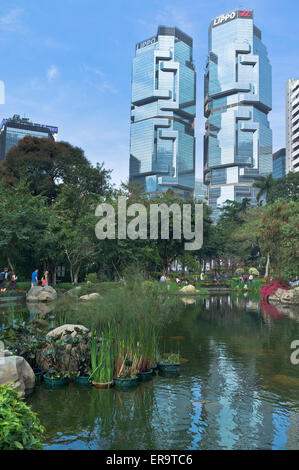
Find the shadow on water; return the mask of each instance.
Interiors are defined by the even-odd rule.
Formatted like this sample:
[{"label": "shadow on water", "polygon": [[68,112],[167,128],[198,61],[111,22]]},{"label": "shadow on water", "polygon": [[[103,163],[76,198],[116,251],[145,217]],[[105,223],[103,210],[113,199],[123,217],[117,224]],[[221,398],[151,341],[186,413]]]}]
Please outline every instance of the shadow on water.
[{"label": "shadow on water", "polygon": [[182,359],[180,376],[172,378],[156,375],[151,381],[141,384],[133,391],[97,390],[91,387],[79,388],[73,384],[59,390],[46,390],[43,385],[38,386],[28,400],[46,428],[46,448],[53,449],[299,449],[299,365],[291,365],[291,341],[299,339],[299,314],[296,310],[261,307],[259,299],[245,296],[220,295],[197,299],[189,303],[180,298],[173,312],[172,321],[162,333],[160,340],[160,352],[165,355],[179,352]]}]

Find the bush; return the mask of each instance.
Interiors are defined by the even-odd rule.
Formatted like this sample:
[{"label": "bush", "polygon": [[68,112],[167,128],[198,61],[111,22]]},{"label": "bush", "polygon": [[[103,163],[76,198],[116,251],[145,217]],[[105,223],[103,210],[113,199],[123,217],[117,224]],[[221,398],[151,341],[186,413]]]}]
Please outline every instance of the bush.
[{"label": "bush", "polygon": [[87,282],[91,282],[91,283],[95,284],[99,282],[97,275],[97,273],[91,273],[87,274],[85,281],[86,280]]},{"label": "bush", "polygon": [[35,413],[25,403],[23,399],[19,396],[18,392],[9,385],[0,385],[0,450],[38,450],[43,448],[42,443],[42,436],[44,429]]}]

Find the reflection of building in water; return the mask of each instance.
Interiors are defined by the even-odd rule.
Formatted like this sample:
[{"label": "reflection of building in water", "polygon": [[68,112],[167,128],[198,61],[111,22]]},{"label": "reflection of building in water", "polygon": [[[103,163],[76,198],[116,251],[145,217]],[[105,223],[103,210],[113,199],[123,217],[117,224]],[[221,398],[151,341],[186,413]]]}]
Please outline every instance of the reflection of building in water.
[{"label": "reflection of building in water", "polygon": [[297,411],[295,410],[290,412],[289,419],[290,423],[289,427],[286,432],[287,436],[286,447],[287,450],[299,450],[299,410]]},{"label": "reflection of building in water", "polygon": [[[200,432],[194,433],[194,441],[191,448],[210,449],[270,449],[272,444],[274,429],[272,417],[273,405],[262,400],[257,389],[258,376],[255,365],[255,357],[250,357],[242,361],[232,359],[228,354],[226,346],[215,342],[211,338],[210,343],[211,354],[209,360],[209,369],[206,379],[202,385],[201,395],[202,401],[193,402],[192,428],[197,429],[201,428]],[[196,387],[192,391],[194,398],[198,395]]]}]

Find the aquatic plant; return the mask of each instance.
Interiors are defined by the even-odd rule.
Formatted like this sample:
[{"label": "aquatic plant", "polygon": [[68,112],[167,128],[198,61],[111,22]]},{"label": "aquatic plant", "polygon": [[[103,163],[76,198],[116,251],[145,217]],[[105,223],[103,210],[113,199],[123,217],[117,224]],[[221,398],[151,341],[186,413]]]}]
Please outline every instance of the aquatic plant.
[{"label": "aquatic plant", "polygon": [[101,383],[107,383],[112,381],[114,373],[113,343],[112,330],[109,323],[108,326],[101,334],[101,340],[100,342],[97,334],[95,329],[92,334],[91,347],[91,365],[92,371],[90,375],[94,382]]}]

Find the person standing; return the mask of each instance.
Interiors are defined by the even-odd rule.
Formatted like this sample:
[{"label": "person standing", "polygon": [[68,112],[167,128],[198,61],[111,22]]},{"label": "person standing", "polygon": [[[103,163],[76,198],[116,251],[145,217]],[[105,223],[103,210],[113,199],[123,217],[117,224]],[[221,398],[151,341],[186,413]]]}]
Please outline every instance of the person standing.
[{"label": "person standing", "polygon": [[32,287],[38,286],[38,269],[36,269],[32,274]]},{"label": "person standing", "polygon": [[8,274],[8,268],[4,268],[4,271],[0,273],[0,288],[1,292],[7,291],[6,290],[6,286]]},{"label": "person standing", "polygon": [[15,272],[12,272],[11,275],[11,279],[10,283],[8,287],[8,290],[14,290],[16,287],[17,276],[16,276]]},{"label": "person standing", "polygon": [[48,286],[48,271],[45,271],[43,276],[42,279],[42,287],[44,287]]}]

